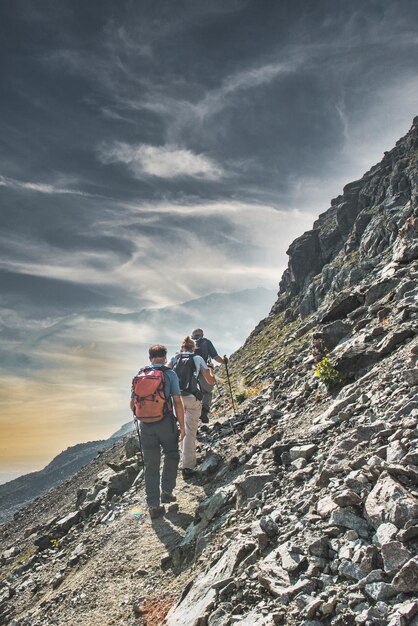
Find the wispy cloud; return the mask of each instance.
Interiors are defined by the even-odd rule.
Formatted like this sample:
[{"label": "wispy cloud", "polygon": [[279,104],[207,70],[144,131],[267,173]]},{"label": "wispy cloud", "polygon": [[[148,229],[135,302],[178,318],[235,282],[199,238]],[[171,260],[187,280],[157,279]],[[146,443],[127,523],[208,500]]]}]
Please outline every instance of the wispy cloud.
[{"label": "wispy cloud", "polygon": [[230,104],[230,99],[237,96],[241,91],[253,89],[270,83],[280,76],[286,75],[294,71],[299,64],[299,60],[295,59],[291,59],[283,61],[278,61],[244,69],[229,76],[223,81],[220,87],[209,91],[199,103],[195,106],[198,116],[201,118],[213,115]]},{"label": "wispy cloud", "polygon": [[51,184],[38,182],[31,182],[23,181],[0,175],[0,186],[17,189],[32,191],[47,194],[66,194],[91,197],[91,194],[79,190],[62,187],[55,184]]},{"label": "wispy cloud", "polygon": [[219,180],[224,174],[222,168],[211,159],[201,154],[195,154],[191,150],[180,148],[174,145],[154,146],[145,144],[131,145],[125,143],[117,142],[110,146],[101,146],[99,150],[100,157],[104,163],[119,162],[127,164],[133,173],[139,177],[146,175],[169,179],[173,178],[186,177],[209,180]]},{"label": "wispy cloud", "polygon": [[[105,238],[110,234],[117,239],[129,241],[132,251],[129,257],[121,257],[111,251],[79,250],[75,255],[72,249],[63,249],[41,239],[27,238],[23,236],[2,237],[0,241],[4,252],[0,267],[9,272],[68,282],[92,288],[122,289],[130,299],[140,297],[157,306],[178,302],[218,290],[220,283],[226,291],[261,285],[274,288],[286,263],[285,251],[292,239],[310,226],[315,214],[282,209],[260,203],[248,203],[232,201],[186,203],[119,203],[106,213],[97,217],[93,229]],[[188,259],[203,260],[197,263],[184,262],[185,249]],[[160,263],[156,266],[151,260],[157,252]],[[72,238],[76,247],[78,232],[73,229]],[[167,272],[166,267],[176,267],[176,272]],[[195,279],[198,267],[199,280]],[[210,259],[216,259],[215,266]]]}]

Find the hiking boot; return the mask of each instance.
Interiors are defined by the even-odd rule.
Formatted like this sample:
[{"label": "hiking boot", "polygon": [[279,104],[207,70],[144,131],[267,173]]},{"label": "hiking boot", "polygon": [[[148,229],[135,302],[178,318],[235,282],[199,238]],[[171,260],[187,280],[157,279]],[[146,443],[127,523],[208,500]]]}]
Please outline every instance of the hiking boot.
[{"label": "hiking boot", "polygon": [[167,493],[169,492],[162,491],[161,498],[161,502],[164,503],[169,503],[176,502],[177,498],[171,493]]},{"label": "hiking boot", "polygon": [[148,508],[151,519],[155,519],[161,517],[165,514],[165,507],[163,506],[159,506],[155,507],[149,506]]},{"label": "hiking boot", "polygon": [[189,480],[197,477],[198,473],[194,470],[189,468],[184,468],[182,471],[182,476],[184,480]]},{"label": "hiking boot", "polygon": [[209,416],[208,418],[209,409],[205,407],[202,407],[200,418],[201,421],[205,424],[209,423]]}]

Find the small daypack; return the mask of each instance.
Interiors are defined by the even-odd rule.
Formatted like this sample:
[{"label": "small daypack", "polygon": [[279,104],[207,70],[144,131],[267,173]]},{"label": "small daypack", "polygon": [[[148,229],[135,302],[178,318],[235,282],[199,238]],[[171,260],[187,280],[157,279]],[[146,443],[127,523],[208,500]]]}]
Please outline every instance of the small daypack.
[{"label": "small daypack", "polygon": [[194,354],[197,355],[201,356],[205,362],[205,364],[208,360],[209,354],[209,350],[208,341],[205,337],[201,337],[196,340],[195,339],[196,346]]},{"label": "small daypack", "polygon": [[164,393],[164,372],[168,369],[165,367],[154,369],[150,367],[146,367],[139,372],[132,382],[132,387],[134,395],[134,411],[135,415],[140,421],[148,423],[161,421],[167,414],[170,410],[170,405]]},{"label": "small daypack", "polygon": [[194,360],[194,355],[185,353],[179,353],[177,356],[177,360],[173,367],[173,369],[179,378],[180,388],[182,395],[187,394],[193,394],[198,400],[202,399],[203,395],[200,389],[197,377],[195,373],[196,372],[196,368]]}]

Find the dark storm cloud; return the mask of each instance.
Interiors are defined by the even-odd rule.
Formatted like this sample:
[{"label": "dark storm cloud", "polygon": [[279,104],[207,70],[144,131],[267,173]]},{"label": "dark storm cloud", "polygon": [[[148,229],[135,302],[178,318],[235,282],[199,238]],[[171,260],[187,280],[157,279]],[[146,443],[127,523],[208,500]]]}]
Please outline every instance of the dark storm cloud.
[{"label": "dark storm cloud", "polygon": [[[347,126],[365,114],[390,79],[415,75],[417,52],[415,29],[418,11],[415,2],[380,1],[337,3],[325,0],[310,2],[236,2],[123,2],[55,3],[50,1],[6,3],[2,5],[4,32],[3,76],[8,97],[0,110],[5,149],[3,155],[4,174],[19,178],[24,163],[25,179],[46,184],[65,176],[73,180],[75,189],[125,198],[155,199],[178,192],[206,198],[242,194],[257,199],[277,192],[285,203],[296,169],[303,176],[316,176],[328,166],[335,173],[335,156],[341,153],[347,138]],[[143,159],[150,147],[165,147],[177,162],[176,147],[209,164],[205,177],[204,162],[196,175],[184,176],[188,161],[180,175],[164,175],[171,167],[155,172]],[[137,159],[126,156],[128,149],[139,154]],[[125,146],[125,157],[117,152],[121,145]]]},{"label": "dark storm cloud", "polygon": [[[221,201],[269,202],[275,207],[311,210],[321,189],[337,185],[353,168],[353,161],[361,154],[366,161],[375,145],[361,145],[361,123],[373,114],[380,124],[396,100],[392,96],[416,74],[418,9],[415,2],[384,0],[341,4],[326,0],[286,2],[245,0],[239,1],[132,1],[64,2],[21,0],[0,5],[3,52],[0,59],[5,94],[0,107],[0,130],[4,144],[0,156],[3,237],[8,241],[5,269],[75,282],[78,269],[97,269],[96,275],[80,273],[79,283],[100,284],[99,272],[134,262],[135,255],[142,258],[158,245],[174,245],[184,232],[217,246],[216,233],[235,229],[220,213],[182,218],[176,211],[161,218],[154,210],[152,226],[140,223],[149,203],[198,204]],[[127,230],[124,206],[130,201],[138,203],[139,243]],[[71,263],[67,255],[75,251],[75,272],[53,272],[51,257],[55,254],[58,267]],[[238,244],[227,251],[243,262],[251,262],[250,244],[245,250]],[[403,105],[408,112],[417,99],[404,89]],[[407,129],[410,119],[397,121]]]}]

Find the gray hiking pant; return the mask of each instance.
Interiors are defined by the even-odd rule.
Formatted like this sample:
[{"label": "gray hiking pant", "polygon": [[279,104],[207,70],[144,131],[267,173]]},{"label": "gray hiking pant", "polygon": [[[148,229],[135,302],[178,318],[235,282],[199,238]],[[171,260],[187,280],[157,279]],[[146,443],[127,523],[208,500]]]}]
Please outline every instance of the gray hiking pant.
[{"label": "gray hiking pant", "polygon": [[212,393],[214,386],[207,382],[202,374],[200,374],[198,379],[201,390],[203,394],[202,401],[202,407],[208,410],[209,412],[212,399]]},{"label": "gray hiking pant", "polygon": [[144,461],[144,475],[147,506],[156,507],[160,505],[160,474],[161,450],[163,450],[164,460],[161,481],[161,490],[171,494],[174,489],[176,484],[177,472],[180,457],[179,450],[179,432],[176,420],[173,414],[168,414],[162,421],[147,424],[140,422],[141,438]]}]

